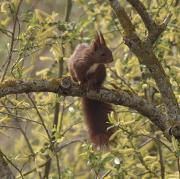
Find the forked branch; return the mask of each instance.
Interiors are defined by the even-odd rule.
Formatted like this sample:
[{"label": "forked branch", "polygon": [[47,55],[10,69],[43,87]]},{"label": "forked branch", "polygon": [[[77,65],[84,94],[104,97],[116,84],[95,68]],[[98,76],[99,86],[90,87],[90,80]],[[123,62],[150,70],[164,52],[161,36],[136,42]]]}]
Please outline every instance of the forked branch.
[{"label": "forked branch", "polygon": [[[146,42],[141,41],[135,32],[134,26],[133,26],[131,21],[124,9],[120,4],[118,0],[109,0],[110,4],[118,19],[123,28],[124,33],[125,31],[124,39],[125,43],[136,56],[138,57],[140,64],[145,65],[149,70],[153,79],[154,79],[158,87],[161,94],[162,102],[163,102],[165,106],[167,111],[168,117],[170,120],[175,121],[180,118],[180,110],[178,105],[177,100],[173,92],[168,76],[166,75],[164,70],[162,66],[155,55],[152,49],[152,45],[163,31],[165,28],[170,18],[170,14],[161,25],[156,25],[145,10],[145,8],[143,4],[138,0],[133,1],[129,0],[129,1],[137,11],[140,15],[142,19],[147,27],[149,32],[149,35]],[[152,25],[152,27],[148,26]]]}]

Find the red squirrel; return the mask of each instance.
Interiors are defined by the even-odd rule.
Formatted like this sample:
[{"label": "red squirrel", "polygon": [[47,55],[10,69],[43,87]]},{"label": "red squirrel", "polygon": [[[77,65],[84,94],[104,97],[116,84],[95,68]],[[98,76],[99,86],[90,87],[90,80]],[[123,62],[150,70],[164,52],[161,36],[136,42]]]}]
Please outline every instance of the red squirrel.
[{"label": "red squirrel", "polygon": [[[103,36],[101,32],[97,32],[96,38],[92,42],[90,45],[83,43],[78,45],[71,56],[68,61],[68,67],[73,81],[80,83],[80,86],[84,87],[89,90],[94,90],[98,91],[102,85],[106,77],[106,69],[104,64],[112,62],[113,58],[111,50],[107,47]],[[100,147],[107,145],[109,141],[109,137],[110,137],[112,133],[112,129],[108,130],[108,128],[110,125],[108,122],[108,115],[112,110],[111,105],[106,103],[95,100],[89,99],[86,97],[82,97],[82,105],[89,134],[91,140],[95,146]]]}]

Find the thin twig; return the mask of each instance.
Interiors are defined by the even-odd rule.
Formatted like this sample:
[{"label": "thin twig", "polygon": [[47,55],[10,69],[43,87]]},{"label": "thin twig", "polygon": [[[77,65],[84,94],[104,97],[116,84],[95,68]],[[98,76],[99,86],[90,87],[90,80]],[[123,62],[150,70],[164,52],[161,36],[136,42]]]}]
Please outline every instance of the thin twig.
[{"label": "thin twig", "polygon": [[58,174],[58,178],[61,179],[61,169],[59,159],[57,152],[55,156],[56,158],[57,168]]},{"label": "thin twig", "polygon": [[103,179],[108,176],[111,172],[111,170],[109,170],[103,174],[100,178],[101,179]]},{"label": "thin twig", "polygon": [[8,162],[10,164],[18,171],[22,179],[24,179],[23,175],[21,171],[9,158],[1,151],[0,152],[0,153]]},{"label": "thin twig", "polygon": [[134,90],[130,85],[127,81],[126,83],[126,80],[124,78],[117,74],[117,72],[112,70],[111,68],[110,70],[111,72],[125,84],[123,85],[126,85],[129,89],[129,90],[135,94],[137,94],[135,90],[134,92]]},{"label": "thin twig", "polygon": [[[37,121],[26,118],[25,117],[17,116],[16,115],[12,113],[2,112],[0,110],[0,114],[8,115],[9,116],[23,120],[31,122],[36,123],[40,125],[41,125],[43,124]],[[18,120],[17,122],[19,122]]]},{"label": "thin twig", "polygon": [[4,33],[6,35],[11,38],[12,38],[12,32],[7,30],[8,29],[5,29],[1,27],[0,28],[0,32]]},{"label": "thin twig", "polygon": [[[161,144],[160,142],[157,142],[158,147],[159,157],[161,159],[159,159],[161,170],[161,179],[165,179],[165,166],[163,157],[163,153],[162,149]],[[160,140],[160,136],[158,135],[157,134],[157,139]]]},{"label": "thin twig", "polygon": [[65,108],[65,97],[64,97],[62,102],[63,104],[62,105],[60,119],[59,127],[59,131],[60,133],[63,125],[63,119]]},{"label": "thin twig", "polygon": [[61,134],[63,136],[69,131],[76,125],[80,123],[82,121],[78,121],[74,123],[66,128]]},{"label": "thin twig", "polygon": [[1,151],[0,149],[0,178],[2,178],[15,179],[14,175],[12,171],[8,165],[7,161],[6,161],[4,156],[2,152]]},{"label": "thin twig", "polygon": [[[61,144],[57,144],[57,146],[55,148],[55,152],[59,152],[66,147],[72,144],[79,142],[83,142],[84,140],[84,138],[82,138],[78,137],[78,138],[73,139],[69,141],[62,142]],[[36,171],[36,168],[31,169],[30,171],[23,173],[23,176],[26,176]],[[48,161],[47,161],[43,163],[38,166],[38,168],[42,168],[42,167],[46,166],[46,165]],[[22,176],[18,176],[17,178],[16,176],[16,179],[20,179],[21,177]],[[49,160],[52,158],[47,159]]]},{"label": "thin twig", "polygon": [[[26,133],[18,122],[18,120],[15,116],[16,123],[17,121],[18,128],[22,134],[27,144],[29,151],[30,149],[31,155],[34,159],[35,161],[35,153],[31,144],[26,134]],[[12,112],[7,108],[6,107],[4,103],[2,102],[1,102],[5,108],[8,112],[8,113],[12,114]],[[40,179],[41,179],[41,173],[40,172],[36,170],[38,174]],[[18,116],[18,109],[16,109],[16,116]],[[17,94],[16,96],[16,101],[17,99]]]},{"label": "thin twig", "polygon": [[143,156],[142,156],[141,152],[139,152],[137,148],[136,148],[131,140],[129,140],[130,143],[132,147],[133,148],[136,155],[141,163],[148,172],[149,173],[153,174],[156,178],[157,176],[157,174],[149,168],[149,167],[144,160]]},{"label": "thin twig", "polygon": [[[58,64],[58,76],[60,79],[63,75],[64,71],[64,62],[65,50],[62,43],[61,44],[62,57],[59,59]],[[60,106],[59,102],[56,102],[55,106],[54,117],[53,124],[53,128],[57,129],[59,121],[59,112]],[[65,22],[68,22],[69,20],[70,15],[72,7],[72,0],[67,0],[66,7],[66,9],[64,18]],[[46,163],[44,178],[48,178],[50,170],[51,164],[51,160],[52,159],[48,160],[47,165]],[[63,100],[63,104],[61,114],[60,122],[59,127],[59,131],[61,131],[62,126],[63,122],[64,110],[64,103],[65,97]],[[59,161],[57,160],[58,175],[60,178],[60,168]],[[52,132],[52,137],[51,141],[54,141],[54,132]],[[52,142],[52,144],[51,148],[53,149],[54,145],[54,142]],[[58,155],[56,154],[56,160],[57,158],[58,160]],[[58,96],[60,96],[59,93]],[[49,158],[49,156],[46,157]]]},{"label": "thin twig", "polygon": [[[22,128],[20,124],[18,122],[18,118],[15,117],[15,121],[17,122],[18,128],[21,132],[25,140],[30,151],[33,156],[34,154],[34,152],[29,140],[25,132]],[[9,114],[12,114],[11,110],[10,110],[7,108],[6,107],[4,103],[2,102],[1,102]],[[16,114],[14,115],[18,116],[17,109],[16,110]]]},{"label": "thin twig", "polygon": [[34,107],[38,115],[42,125],[47,135],[49,140],[51,141],[51,135],[50,135],[48,130],[46,126],[43,118],[36,105],[34,101],[28,93],[27,95]]},{"label": "thin twig", "polygon": [[155,137],[148,135],[144,134],[140,134],[135,136],[143,136],[153,139],[153,140],[162,144],[171,152],[173,152],[173,150],[165,143],[159,139]]},{"label": "thin twig", "polygon": [[177,157],[177,164],[178,168],[179,178],[180,179],[180,157]]},{"label": "thin twig", "polygon": [[1,82],[5,80],[4,79],[7,73],[10,63],[11,63],[13,51],[15,38],[16,30],[16,26],[18,19],[18,15],[20,8],[21,5],[23,0],[20,0],[18,5],[17,8],[17,9],[14,16],[14,21],[12,35],[10,47],[9,55],[8,57],[6,66],[3,74],[1,80]]}]

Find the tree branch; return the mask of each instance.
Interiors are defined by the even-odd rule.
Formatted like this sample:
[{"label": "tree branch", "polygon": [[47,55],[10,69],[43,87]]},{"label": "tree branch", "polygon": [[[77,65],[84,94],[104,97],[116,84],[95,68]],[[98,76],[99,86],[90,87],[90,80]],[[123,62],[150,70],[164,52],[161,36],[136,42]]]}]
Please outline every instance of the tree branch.
[{"label": "tree branch", "polygon": [[149,15],[148,12],[147,12],[145,7],[143,3],[138,0],[127,0],[136,10],[141,17],[146,27],[149,32],[150,33],[155,30],[157,26],[156,25],[155,23]]},{"label": "tree branch", "polygon": [[[58,153],[59,152],[63,149],[67,147],[72,144],[80,142],[82,142],[86,139],[82,137],[77,137],[79,138],[75,138],[69,141],[64,141],[61,143],[57,143],[55,147],[54,152]],[[24,173],[23,172],[23,176],[26,176],[36,171],[36,167]],[[38,168],[41,168],[46,166],[47,162],[53,158],[49,158],[48,161],[47,161],[39,165],[38,164]],[[20,175],[15,178],[18,179],[22,178]]]},{"label": "tree branch", "polygon": [[152,18],[151,18],[146,9],[144,5],[141,1],[137,0],[127,0],[134,8],[140,16],[142,19],[148,31],[148,35],[146,43],[149,47],[151,47],[161,34],[166,28],[167,25],[172,15],[173,14],[170,14],[165,18],[163,23],[159,25],[158,26]]},{"label": "tree branch", "polygon": [[[125,33],[124,39],[125,43],[136,56],[138,57],[140,64],[145,65],[149,70],[153,79],[154,79],[160,91],[161,95],[162,101],[165,105],[169,119],[173,121],[175,121],[180,118],[180,110],[175,96],[172,89],[169,79],[166,75],[164,70],[155,55],[152,50],[147,43],[148,42],[142,42],[136,34],[132,24],[127,14],[118,1],[119,0],[109,0],[111,6],[117,16],[117,17],[119,21],[122,26]],[[147,21],[144,23],[149,23],[149,21],[153,21],[148,17],[146,12],[146,18],[143,16],[144,21]],[[157,41],[158,34],[157,34],[150,38],[150,42],[153,37],[155,41],[156,39]],[[142,6],[141,9],[136,7],[138,9],[138,13],[142,13]],[[167,19],[164,23],[164,28],[167,23],[169,18],[167,18]],[[128,22],[123,22],[126,21]]]},{"label": "tree branch", "polygon": [[66,77],[61,79],[43,80],[31,80],[27,81],[23,80],[13,80],[5,81],[4,83],[0,84],[0,97],[3,97],[10,94],[18,94],[22,93],[39,92],[48,92],[59,93],[60,95],[67,96],[77,96],[79,97],[86,96],[91,99],[94,99],[110,103],[117,105],[122,105],[128,107],[137,111],[144,116],[149,118],[154,125],[155,125],[161,130],[166,133],[169,128],[167,121],[166,115],[161,113],[158,108],[151,103],[140,97],[136,95],[131,92],[124,91],[122,90],[116,91],[104,89],[101,89],[99,93],[92,91],[86,92],[88,91],[83,90],[76,84],[72,83],[71,79],[70,77]]},{"label": "tree branch", "polygon": [[127,14],[124,9],[120,4],[118,1],[119,0],[109,0],[110,2],[110,4],[115,13],[119,20],[121,25],[122,25],[124,32],[125,36],[132,36],[130,37],[134,36],[134,38],[138,38],[138,37],[135,32],[135,28]]},{"label": "tree branch", "polygon": [[156,25],[156,28],[149,33],[146,41],[145,42],[147,48],[152,48],[153,45],[158,38],[164,31],[166,29],[168,22],[169,22],[172,15],[173,14],[169,14],[160,25]]},{"label": "tree branch", "polygon": [[1,151],[0,152],[0,178],[15,179],[15,178],[11,170],[8,165],[8,164],[4,158],[4,157]]},{"label": "tree branch", "polygon": [[13,27],[12,37],[11,40],[10,51],[8,57],[6,66],[3,74],[1,79],[1,83],[3,81],[6,75],[12,59],[14,45],[15,39],[16,27],[18,19],[18,15],[20,8],[21,5],[23,0],[20,0],[18,4],[17,9],[13,18],[14,22]]}]

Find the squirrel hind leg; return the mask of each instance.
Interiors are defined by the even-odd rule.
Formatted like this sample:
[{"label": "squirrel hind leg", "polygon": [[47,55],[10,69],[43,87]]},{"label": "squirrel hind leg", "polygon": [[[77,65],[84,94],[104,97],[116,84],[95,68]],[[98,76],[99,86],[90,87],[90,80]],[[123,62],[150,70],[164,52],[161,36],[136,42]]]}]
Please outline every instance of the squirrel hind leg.
[{"label": "squirrel hind leg", "polygon": [[71,75],[71,80],[72,78],[73,82],[78,82],[77,78],[75,76]]}]

